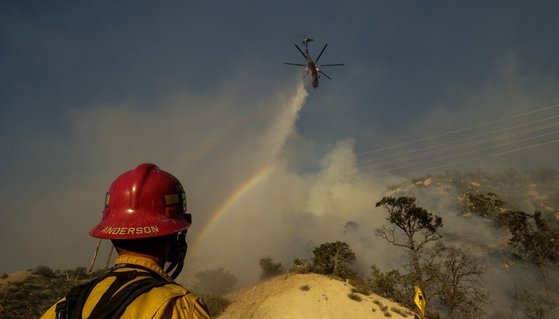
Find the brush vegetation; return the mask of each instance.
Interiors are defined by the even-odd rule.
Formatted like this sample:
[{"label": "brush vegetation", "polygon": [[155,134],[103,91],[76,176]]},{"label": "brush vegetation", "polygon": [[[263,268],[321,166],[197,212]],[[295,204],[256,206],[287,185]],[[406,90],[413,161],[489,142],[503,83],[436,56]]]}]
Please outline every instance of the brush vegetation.
[{"label": "brush vegetation", "polygon": [[[414,285],[420,285],[427,299],[427,318],[487,318],[487,304],[491,297],[483,277],[487,272],[489,254],[498,254],[506,260],[503,268],[529,269],[534,276],[522,278],[515,277],[515,290],[507,293],[515,309],[503,309],[499,313],[517,318],[559,318],[559,292],[556,288],[559,268],[559,216],[556,209],[559,205],[559,171],[544,169],[522,173],[511,169],[498,176],[481,172],[471,173],[450,172],[441,176],[427,176],[407,184],[391,186],[390,195],[377,200],[376,205],[385,214],[386,222],[377,228],[375,236],[400,250],[407,258],[404,267],[383,271],[375,265],[370,265],[368,273],[358,273],[353,266],[357,256],[345,241],[326,242],[314,247],[311,260],[296,258],[288,269],[268,255],[258,260],[261,268],[260,278],[264,280],[286,273],[318,273],[347,282],[353,287],[347,297],[358,302],[366,295],[373,293],[394,301],[410,309],[416,309],[413,303]],[[0,318],[36,318],[64,295],[72,287],[101,274],[87,274],[84,267],[71,270],[53,270],[44,265],[29,271],[25,278],[11,281],[7,274],[2,275],[0,281]],[[504,234],[506,245],[497,250],[474,254],[470,251],[449,245],[442,234],[452,235],[453,229],[445,229],[444,219],[419,205],[421,201],[420,190],[429,186],[444,189],[452,188],[459,191],[454,210],[459,214],[479,219],[480,224],[491,225],[495,232]],[[195,274],[194,292],[202,296],[208,305],[213,316],[218,316],[230,305],[226,295],[235,289],[237,278],[224,268],[201,271]],[[372,311],[380,310],[385,317],[391,317],[393,312],[401,316],[414,316],[407,310],[386,307],[381,301],[373,300]],[[346,232],[357,231],[360,225],[353,221],[349,221],[344,228]],[[535,208],[532,212],[517,208],[528,202]],[[303,284],[299,290],[308,291],[312,288]],[[516,196],[509,195],[514,188]]]}]

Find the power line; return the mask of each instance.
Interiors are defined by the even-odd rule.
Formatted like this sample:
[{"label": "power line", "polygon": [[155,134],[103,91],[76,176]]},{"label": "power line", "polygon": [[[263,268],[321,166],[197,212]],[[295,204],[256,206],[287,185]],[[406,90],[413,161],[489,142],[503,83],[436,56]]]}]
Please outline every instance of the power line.
[{"label": "power line", "polygon": [[[364,182],[371,178],[387,179],[391,177],[415,174],[431,171],[438,168],[442,168],[509,154],[544,146],[559,143],[559,139],[556,139],[534,143],[535,141],[558,134],[559,130],[555,129],[559,124],[557,114],[515,125],[508,126],[470,136],[444,141],[435,145],[429,145],[419,148],[393,152],[388,152],[404,146],[437,139],[443,137],[493,124],[502,123],[559,107],[557,104],[468,127],[450,131],[443,133],[358,154],[356,157],[371,157],[357,162],[352,168],[362,173],[355,176],[359,181],[355,183]],[[409,170],[407,169],[420,166],[431,165],[417,170]],[[511,146],[515,148],[498,151]],[[379,156],[370,155],[375,153]],[[488,151],[490,153],[480,154]]]},{"label": "power line", "polygon": [[[406,175],[413,175],[422,173],[426,173],[433,170],[433,169],[446,167],[477,161],[488,158],[496,157],[513,153],[530,149],[541,147],[547,145],[555,144],[559,143],[559,139],[556,139],[549,141],[516,148],[509,150],[493,153],[478,157],[457,161],[452,162],[448,162],[441,165],[432,166],[415,171],[407,172]],[[353,184],[357,184],[369,181],[371,179],[366,176],[371,176],[377,172],[372,172],[370,173],[360,174],[355,177],[362,180],[357,181]],[[376,177],[380,180],[384,180],[396,176],[389,174],[385,173],[384,176]]]},{"label": "power line", "polygon": [[[559,115],[555,115],[547,118],[524,123],[517,125],[500,129],[495,130],[491,132],[483,133],[463,138],[461,138],[445,142],[435,145],[428,146],[418,149],[414,150],[410,150],[398,153],[391,153],[388,155],[384,155],[380,157],[374,158],[368,160],[358,161],[357,164],[359,165],[371,162],[375,162],[379,160],[387,159],[399,156],[412,154],[420,152],[424,150],[431,149],[438,149],[443,146],[455,144],[463,141],[474,140],[479,137],[489,136],[492,134],[518,129],[523,127],[542,122],[548,121],[552,119],[559,118]],[[549,126],[540,125],[542,126],[536,127],[536,129],[540,128],[548,128]],[[553,127],[559,121],[552,121]],[[510,134],[514,135],[519,133],[516,131]]]},{"label": "power line", "polygon": [[541,112],[552,109],[559,108],[559,103],[554,105],[544,107],[534,110],[517,114],[510,116],[487,122],[468,127],[450,131],[435,135],[406,142],[394,145],[384,147],[356,154],[356,158],[357,157],[390,149],[392,149],[420,142],[431,140],[442,137],[451,135],[456,133],[463,132],[474,129],[482,127],[489,125],[498,123],[525,116],[536,113]]},{"label": "power line", "polygon": [[[361,169],[367,169],[378,168],[392,165],[397,167],[399,163],[419,160],[440,154],[445,154],[454,151],[460,152],[466,149],[500,141],[507,141],[513,138],[517,138],[511,142],[505,142],[499,145],[486,148],[475,149],[470,152],[476,152],[486,150],[492,148],[537,138],[547,136],[551,134],[559,133],[559,130],[555,130],[538,134],[531,134],[540,131],[559,126],[559,120],[551,124],[534,128],[531,128],[523,131],[519,131],[503,135],[491,136],[485,139],[480,140],[476,140],[466,143],[459,144],[455,142],[465,141],[471,139],[471,138],[460,139],[451,143],[444,143],[449,146],[444,148],[436,147],[427,147],[422,149],[389,156],[385,157],[386,160],[373,162],[369,164],[364,165],[357,163],[357,167]],[[401,160],[402,155],[413,155],[402,159]],[[527,134],[530,133],[529,137],[519,138],[522,136]],[[440,159],[446,158],[444,155]]]},{"label": "power line", "polygon": [[[559,104],[557,104],[530,111],[443,133],[358,154],[354,157],[360,156],[365,159],[337,169],[336,175],[351,184],[358,184],[373,180],[384,180],[394,177],[401,177],[428,172],[438,169],[510,154],[559,143],[559,128],[559,114],[542,114],[541,112],[559,108]],[[410,148],[398,151],[388,151],[416,143],[429,141],[497,123],[505,124],[505,127],[491,127],[483,132],[473,135],[440,142],[435,145],[428,145],[418,148]],[[539,113],[539,118],[528,121],[526,116]],[[522,123],[518,124],[509,122],[514,119],[524,119]],[[555,138],[550,140],[541,140],[550,137]],[[374,153],[378,155],[368,155]]]},{"label": "power line", "polygon": [[[496,148],[527,141],[537,138],[559,133],[559,131],[553,131],[555,132],[550,132],[530,137],[520,139],[501,144],[497,146],[491,146],[483,148],[471,150],[465,150],[461,152],[454,153],[450,155],[436,158],[428,159],[416,162],[412,164],[393,168],[396,169],[401,169],[407,167],[417,166],[424,163],[435,162],[451,158],[459,157],[465,155],[479,153],[488,150],[496,149]],[[390,169],[382,169],[387,171]]]}]

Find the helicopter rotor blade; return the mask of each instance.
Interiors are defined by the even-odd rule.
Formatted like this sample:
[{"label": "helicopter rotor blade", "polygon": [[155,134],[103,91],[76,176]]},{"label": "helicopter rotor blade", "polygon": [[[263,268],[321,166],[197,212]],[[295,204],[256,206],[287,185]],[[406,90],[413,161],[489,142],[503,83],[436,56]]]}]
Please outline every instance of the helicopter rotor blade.
[{"label": "helicopter rotor blade", "polygon": [[316,59],[315,63],[318,63],[318,61],[328,45],[327,43],[326,43],[320,53]]},{"label": "helicopter rotor blade", "polygon": [[294,44],[298,51],[303,55],[305,59],[307,59],[307,55],[299,48],[300,47],[296,45],[298,44]]},{"label": "helicopter rotor blade", "polygon": [[327,79],[331,80],[331,77],[330,77],[321,70],[318,71],[318,72],[325,76]]},{"label": "helicopter rotor blade", "polygon": [[297,66],[301,66],[305,67],[308,65],[304,64],[292,63],[284,62],[284,64],[288,65]]},{"label": "helicopter rotor blade", "polygon": [[323,64],[319,65],[322,67],[329,66],[342,66],[346,64],[340,63],[337,64]]}]

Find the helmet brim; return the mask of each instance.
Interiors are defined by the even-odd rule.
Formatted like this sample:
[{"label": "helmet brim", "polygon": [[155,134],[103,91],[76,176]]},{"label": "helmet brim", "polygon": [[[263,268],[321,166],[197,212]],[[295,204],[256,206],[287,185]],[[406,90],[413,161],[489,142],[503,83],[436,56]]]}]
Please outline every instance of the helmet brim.
[{"label": "helmet brim", "polygon": [[129,239],[151,238],[160,237],[181,232],[189,228],[191,224],[190,218],[191,214],[184,214],[184,218],[146,219],[140,221],[132,219],[124,220],[107,219],[101,222],[89,232],[90,236],[102,239],[120,239],[124,240]]}]

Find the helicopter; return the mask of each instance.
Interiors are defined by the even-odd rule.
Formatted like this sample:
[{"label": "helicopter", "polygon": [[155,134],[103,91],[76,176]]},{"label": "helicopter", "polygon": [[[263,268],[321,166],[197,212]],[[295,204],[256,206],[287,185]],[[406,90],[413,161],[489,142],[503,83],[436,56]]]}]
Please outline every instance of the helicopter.
[{"label": "helicopter", "polygon": [[[319,83],[320,76],[322,75],[330,80],[332,79],[319,68],[318,61],[324,52],[328,44],[326,43],[319,54],[315,61],[311,56],[309,50],[309,42],[315,41],[310,38],[306,38],[302,41],[302,45],[306,48],[304,52],[296,43],[295,46],[300,53],[306,58],[307,64],[292,63],[288,62],[283,63],[287,65],[297,66],[301,66],[305,67],[305,71],[311,75],[311,81],[312,87],[316,89],[318,87]],[[339,63],[335,64],[322,64],[321,67],[336,66],[343,66],[343,63]]]}]

